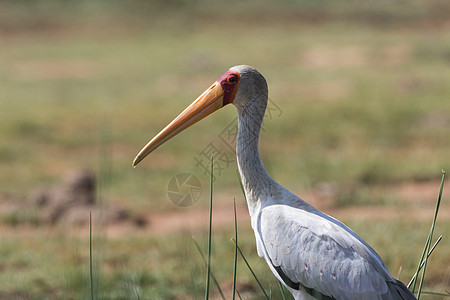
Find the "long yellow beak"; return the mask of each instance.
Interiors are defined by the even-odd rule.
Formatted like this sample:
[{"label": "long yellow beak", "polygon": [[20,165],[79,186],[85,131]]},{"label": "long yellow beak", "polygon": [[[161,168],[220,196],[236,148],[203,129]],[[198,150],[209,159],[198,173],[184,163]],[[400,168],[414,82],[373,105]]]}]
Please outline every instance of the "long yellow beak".
[{"label": "long yellow beak", "polygon": [[147,156],[161,145],[176,135],[197,122],[224,106],[223,100],[224,98],[224,92],[220,83],[216,81],[168,125],[148,143],[142,149],[135,158],[132,164],[133,168],[135,166]]}]

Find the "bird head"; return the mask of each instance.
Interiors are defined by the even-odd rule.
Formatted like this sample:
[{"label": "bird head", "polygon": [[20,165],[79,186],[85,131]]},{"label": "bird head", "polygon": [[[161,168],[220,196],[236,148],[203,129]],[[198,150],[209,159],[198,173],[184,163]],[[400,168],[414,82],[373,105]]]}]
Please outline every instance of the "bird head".
[{"label": "bird head", "polygon": [[[266,106],[266,103],[261,103],[257,100],[266,102],[268,90],[266,81],[264,77],[254,68],[250,66],[246,65],[239,65],[231,68],[228,72],[235,72],[239,73],[241,79],[239,83],[238,88],[233,103],[238,109],[247,109],[250,107],[254,107],[261,108],[265,110]],[[262,93],[264,97],[259,97]]]},{"label": "bird head", "polygon": [[[221,108],[229,104],[234,104],[239,110],[244,109],[249,106],[251,100],[259,93],[265,93],[267,98],[267,85],[265,79],[257,70],[252,67],[244,65],[240,65],[231,68],[222,75],[181,113],[168,125],[149,142],[143,148],[138,154],[131,165],[135,166],[147,156],[161,145],[176,135],[197,122]],[[265,109],[265,102],[262,109]]]}]

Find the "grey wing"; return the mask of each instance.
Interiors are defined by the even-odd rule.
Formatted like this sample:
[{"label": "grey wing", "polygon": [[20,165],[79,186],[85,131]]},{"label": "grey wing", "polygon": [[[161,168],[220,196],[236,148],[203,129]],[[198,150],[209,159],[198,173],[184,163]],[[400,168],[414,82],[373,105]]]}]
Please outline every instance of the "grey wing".
[{"label": "grey wing", "polygon": [[[389,274],[378,255],[366,244],[347,228],[332,222],[323,216],[285,205],[272,205],[262,209],[258,222],[258,229],[263,249],[258,249],[273,266],[285,283],[295,289],[296,285],[309,293],[317,293],[339,299],[390,299],[391,289],[390,284],[397,282]],[[393,295],[392,299],[401,299]]]}]

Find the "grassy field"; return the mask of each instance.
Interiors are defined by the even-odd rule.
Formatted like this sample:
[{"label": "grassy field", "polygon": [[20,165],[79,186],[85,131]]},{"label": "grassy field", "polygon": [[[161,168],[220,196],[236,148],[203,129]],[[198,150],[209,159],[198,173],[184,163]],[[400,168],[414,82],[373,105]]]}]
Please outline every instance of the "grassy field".
[{"label": "grassy field", "polygon": [[[204,148],[214,142],[226,156],[233,157],[233,152],[219,137],[235,118],[235,109],[229,107],[193,127],[154,153],[135,169],[131,168],[132,159],[144,144],[229,67],[239,64],[254,65],[264,74],[269,84],[269,96],[275,111],[266,118],[260,144],[264,164],[274,179],[306,200],[325,187],[332,190],[332,199],[325,210],[345,222],[377,250],[394,276],[408,283],[417,264],[429,227],[442,169],[450,171],[450,26],[447,20],[450,7],[446,1],[413,2],[393,5],[384,0],[372,7],[351,0],[339,5],[326,2],[284,1],[285,6],[264,3],[232,1],[225,7],[202,0],[194,5],[187,1],[135,1],[130,4],[120,1],[78,1],[74,4],[46,0],[27,3],[0,1],[0,192],[23,200],[38,186],[57,183],[68,170],[87,168],[98,173],[105,205],[119,205],[134,213],[140,213],[150,221],[146,229],[106,228],[94,220],[96,296],[107,299],[195,299],[203,296],[205,269],[191,239],[193,234],[205,246],[206,214],[203,227],[160,232],[152,216],[180,213],[181,223],[185,212],[208,207],[209,177],[195,162]],[[25,218],[13,227],[6,218],[0,221],[0,299],[84,299],[89,297],[89,268],[88,229],[60,225],[36,224]],[[430,260],[425,283],[426,289],[441,292],[450,289],[450,207],[445,193],[436,232],[445,236]],[[167,198],[167,184],[174,175],[182,172],[195,173],[202,182],[203,193],[198,205],[188,209],[176,208]],[[231,281],[233,262],[233,217],[230,213],[227,225],[216,227],[214,234],[214,272],[224,286]],[[231,207],[235,197],[241,211],[246,209],[239,186],[234,160],[216,172],[215,203],[219,208]],[[266,287],[278,294],[278,286],[263,260],[257,257],[253,234],[246,218],[240,222],[240,244]],[[398,186],[420,187],[425,183],[436,186],[431,198],[399,197]],[[238,281],[257,287],[247,269],[240,263]],[[351,214],[352,209],[362,212],[371,209],[375,214]],[[260,299],[260,292],[250,292],[247,298]]]}]

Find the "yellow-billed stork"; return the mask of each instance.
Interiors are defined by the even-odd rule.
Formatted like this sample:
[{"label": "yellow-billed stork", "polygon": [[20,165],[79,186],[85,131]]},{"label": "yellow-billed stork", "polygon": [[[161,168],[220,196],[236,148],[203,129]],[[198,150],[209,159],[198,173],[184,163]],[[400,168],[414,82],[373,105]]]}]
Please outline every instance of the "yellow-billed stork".
[{"label": "yellow-billed stork", "polygon": [[251,220],[251,225],[255,233],[258,254],[265,259],[271,270],[280,282],[291,292],[295,299],[415,299],[414,295],[407,289],[405,285],[391,276],[379,255],[363,240],[344,224],[316,209],[274,181],[264,169],[260,156],[258,144],[260,131],[268,100],[268,87],[265,79],[255,68],[245,65],[239,65],[228,70],[141,150],[133,162],[133,167],[162,144],[182,131],[227,104],[233,104],[238,110],[238,130],[236,150],[238,166],[244,188]]}]

